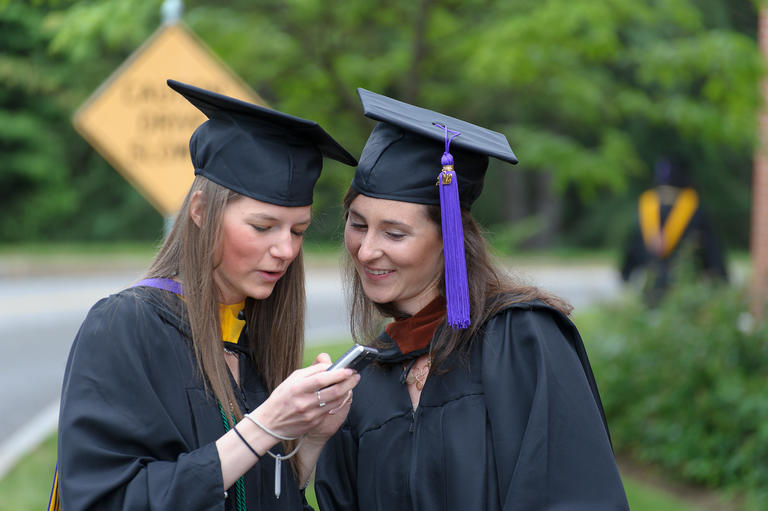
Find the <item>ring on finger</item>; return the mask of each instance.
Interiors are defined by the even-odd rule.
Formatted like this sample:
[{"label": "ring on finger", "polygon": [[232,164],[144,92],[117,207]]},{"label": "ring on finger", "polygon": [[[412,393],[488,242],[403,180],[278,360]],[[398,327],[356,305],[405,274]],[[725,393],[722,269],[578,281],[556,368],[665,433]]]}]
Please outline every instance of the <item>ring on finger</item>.
[{"label": "ring on finger", "polygon": [[326,402],[322,401],[321,397],[320,396],[320,390],[317,390],[316,392],[317,398],[319,405],[321,408],[326,406]]}]

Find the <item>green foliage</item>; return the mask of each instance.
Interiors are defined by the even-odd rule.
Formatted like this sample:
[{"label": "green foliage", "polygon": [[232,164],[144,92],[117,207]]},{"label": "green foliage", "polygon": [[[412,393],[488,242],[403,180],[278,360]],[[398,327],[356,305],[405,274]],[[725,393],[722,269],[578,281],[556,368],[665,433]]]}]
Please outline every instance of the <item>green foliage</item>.
[{"label": "green foliage", "polygon": [[486,235],[490,243],[497,251],[501,255],[511,255],[519,252],[524,242],[536,234],[542,227],[542,219],[538,217],[532,216],[513,223],[496,225],[491,227],[487,230]]},{"label": "green foliage", "polygon": [[92,1],[74,2],[66,9],[54,11],[46,17],[46,28],[53,34],[48,47],[53,54],[65,54],[73,64],[83,65],[101,57],[105,53],[129,52],[139,46],[150,33],[151,28],[160,21],[160,10],[161,0],[148,0],[129,2],[117,0]]},{"label": "green foliage", "polygon": [[[748,188],[760,59],[754,40],[735,30],[727,15],[756,16],[752,7],[744,2],[647,1],[550,0],[543,2],[435,1],[375,3],[368,1],[323,3],[296,1],[279,3],[266,0],[234,3],[224,7],[191,4],[186,20],[222,54],[233,51],[247,62],[259,62],[258,66],[236,66],[274,106],[319,120],[350,147],[361,147],[371,124],[361,118],[353,87],[360,86],[473,120],[507,133],[521,160],[518,170],[551,172],[558,190],[576,189],[563,213],[563,229],[591,236],[598,245],[612,240],[601,234],[619,232],[635,210],[621,207],[619,215],[609,215],[604,196],[616,193],[625,204],[633,202],[641,186],[649,184],[652,165],[661,154],[677,153],[696,166],[697,180],[708,206],[734,242],[745,242],[748,229],[731,227],[748,224]],[[335,204],[349,181],[349,169],[333,165],[327,172],[318,207]],[[511,220],[504,213],[504,187],[488,187],[482,200],[494,205],[479,209],[482,221],[488,224]],[[250,28],[252,44],[244,44],[235,34]],[[523,216],[536,215],[538,204],[530,204]],[[493,167],[491,173],[503,172],[501,182],[510,169]],[[227,19],[226,32],[217,27],[219,19]],[[568,241],[584,244],[583,236]],[[604,225],[589,224],[597,217]]]},{"label": "green foliage", "polygon": [[659,308],[650,311],[635,300],[605,306],[581,326],[584,337],[592,340],[590,355],[600,387],[616,449],[643,461],[662,467],[668,474],[689,482],[750,493],[761,509],[768,505],[768,401],[765,394],[768,359],[768,324],[756,327],[749,322],[747,293],[741,289],[700,282],[680,284],[669,293]]},{"label": "green foliage", "polygon": [[27,231],[39,236],[41,224],[47,219],[72,209],[72,194],[66,185],[66,169],[56,163],[64,148],[62,139],[58,136],[56,125],[60,123],[58,112],[47,103],[36,101],[36,96],[43,96],[55,88],[54,80],[38,68],[41,58],[24,58],[38,43],[39,35],[29,36],[43,15],[21,3],[15,3],[5,8],[0,19],[0,31],[7,49],[0,57],[0,75],[3,84],[0,88],[0,151],[3,155],[3,169],[0,173],[0,199],[9,215],[6,221],[0,222],[0,239],[12,239],[20,237]]},{"label": "green foliage", "polygon": [[[374,123],[362,117],[354,88],[360,86],[473,121],[508,135],[528,184],[537,178],[532,172],[548,172],[564,205],[557,220],[567,242],[602,246],[613,241],[634,211],[615,203],[629,204],[650,180],[652,164],[661,155],[673,152],[694,166],[702,196],[730,242],[747,246],[751,163],[761,61],[755,38],[756,10],[751,0],[513,0],[418,0],[322,2],[311,0],[233,0],[226,2],[186,0],[184,20],[274,108],[316,120],[356,154]],[[159,26],[161,0],[43,0],[0,4],[0,102],[0,145],[11,164],[0,175],[0,186],[16,195],[0,198],[12,206],[11,215],[0,219],[0,240],[35,239],[46,236],[86,239],[126,238],[151,239],[160,231],[160,218],[70,129],[70,113]],[[314,231],[319,240],[338,237],[339,201],[351,178],[351,168],[328,161],[316,193]],[[516,219],[507,209],[510,168],[493,165],[490,179],[503,185],[486,187],[478,219],[489,225]],[[519,215],[520,219],[541,213],[537,199],[528,199]]]},{"label": "green foliage", "polygon": [[[154,239],[161,234],[162,220],[131,187],[115,174],[71,128],[70,119],[72,112],[85,97],[127,54],[112,53],[109,59],[99,55],[100,44],[86,26],[103,26],[97,21],[87,24],[88,17],[82,11],[89,6],[102,9],[106,3],[82,3],[52,0],[33,2],[13,2],[0,9],[0,44],[5,49],[0,56],[0,151],[3,155],[3,167],[0,173],[0,199],[5,214],[0,217],[0,241],[8,243],[29,240],[81,240]],[[118,36],[105,42],[123,41],[124,50],[145,36],[133,24],[117,24],[135,39]],[[111,2],[125,6],[115,10],[127,18],[129,2]],[[142,12],[132,7],[130,12]]]},{"label": "green foliage", "polygon": [[[754,137],[754,110],[759,102],[757,86],[762,67],[754,40],[725,26],[712,26],[693,1],[604,2],[553,0],[545,2],[508,2],[476,39],[460,39],[468,78],[477,90],[485,90],[518,151],[523,169],[551,170],[558,189],[575,188],[579,193],[566,198],[562,226],[565,233],[579,233],[567,239],[581,244],[593,237],[599,245],[611,240],[600,233],[615,233],[635,211],[628,208],[615,209],[614,197],[630,205],[642,189],[651,183],[651,168],[660,155],[672,154],[689,163],[708,208],[731,243],[744,243],[748,232],[733,225],[747,225],[751,149]],[[707,2],[727,11],[751,11],[742,3]],[[585,208],[584,201],[600,200]]]}]

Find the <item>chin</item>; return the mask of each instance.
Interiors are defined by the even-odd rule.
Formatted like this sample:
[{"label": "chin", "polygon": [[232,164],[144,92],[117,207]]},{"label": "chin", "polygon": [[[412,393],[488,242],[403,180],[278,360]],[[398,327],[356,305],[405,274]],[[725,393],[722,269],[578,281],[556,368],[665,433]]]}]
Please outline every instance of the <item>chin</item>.
[{"label": "chin", "polygon": [[377,290],[371,290],[363,286],[363,291],[366,297],[373,302],[379,304],[383,304],[390,303],[392,300],[388,293],[383,293]]},{"label": "chin", "polygon": [[258,300],[263,300],[270,297],[274,289],[274,287],[265,288],[261,287],[256,287],[258,288],[251,289],[246,293],[248,297]]}]

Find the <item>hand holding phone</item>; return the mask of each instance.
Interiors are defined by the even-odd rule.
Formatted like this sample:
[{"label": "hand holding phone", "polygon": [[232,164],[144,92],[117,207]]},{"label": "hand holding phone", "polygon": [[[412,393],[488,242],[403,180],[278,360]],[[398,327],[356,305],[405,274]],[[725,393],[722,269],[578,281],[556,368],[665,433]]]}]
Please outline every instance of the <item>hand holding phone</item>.
[{"label": "hand holding phone", "polygon": [[351,348],[334,362],[326,371],[331,371],[337,369],[350,368],[359,372],[370,363],[375,360],[379,353],[375,348],[354,344]]}]

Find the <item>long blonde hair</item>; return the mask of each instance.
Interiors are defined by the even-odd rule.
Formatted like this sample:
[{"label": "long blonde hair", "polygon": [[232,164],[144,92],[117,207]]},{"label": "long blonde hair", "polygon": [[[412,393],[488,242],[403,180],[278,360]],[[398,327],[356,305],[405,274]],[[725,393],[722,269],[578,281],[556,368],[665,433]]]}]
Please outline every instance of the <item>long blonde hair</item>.
[{"label": "long blonde hair", "polygon": [[[432,370],[437,370],[452,352],[468,353],[473,342],[479,338],[481,329],[490,318],[511,304],[539,300],[568,315],[572,308],[567,302],[536,287],[520,283],[496,266],[489,253],[486,240],[479,226],[467,210],[462,210],[462,217],[469,288],[471,327],[461,330],[449,329],[444,320],[431,344]],[[350,314],[350,327],[354,339],[361,344],[375,344],[385,318],[402,315],[391,303],[379,304],[372,301],[365,295],[361,280],[348,253],[344,265],[344,277]],[[438,232],[441,233],[441,215],[439,206],[426,205],[426,214],[429,221],[436,225]],[[350,187],[344,198],[345,219],[348,214],[351,203],[360,193]],[[445,276],[440,276],[439,293],[445,297]]]},{"label": "long blonde hair", "polygon": [[[217,289],[213,279],[222,215],[226,205],[243,196],[197,175],[185,199],[170,233],[147,271],[146,278],[178,278],[183,283],[186,313],[190,326],[194,354],[204,385],[223,406],[230,402],[237,422],[242,418],[243,412],[237,404],[222,348]],[[271,295],[263,300],[246,299],[245,315],[250,346],[250,357],[270,392],[301,364],[303,356],[305,298],[303,257],[301,251],[275,286]],[[202,221],[199,227],[190,216],[191,197],[198,191],[202,192]]]}]

